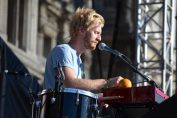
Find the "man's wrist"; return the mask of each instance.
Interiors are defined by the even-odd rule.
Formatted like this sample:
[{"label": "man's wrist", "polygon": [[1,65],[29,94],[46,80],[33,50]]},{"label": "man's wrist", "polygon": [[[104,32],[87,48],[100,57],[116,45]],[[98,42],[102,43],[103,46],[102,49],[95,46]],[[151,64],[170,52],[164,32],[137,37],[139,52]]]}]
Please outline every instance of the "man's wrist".
[{"label": "man's wrist", "polygon": [[105,88],[109,88],[110,86],[110,80],[106,79],[105,78],[106,82]]},{"label": "man's wrist", "polygon": [[106,89],[110,87],[110,80],[106,79],[104,79],[105,81],[105,86],[104,84],[103,88],[101,88],[102,93],[105,89]]}]

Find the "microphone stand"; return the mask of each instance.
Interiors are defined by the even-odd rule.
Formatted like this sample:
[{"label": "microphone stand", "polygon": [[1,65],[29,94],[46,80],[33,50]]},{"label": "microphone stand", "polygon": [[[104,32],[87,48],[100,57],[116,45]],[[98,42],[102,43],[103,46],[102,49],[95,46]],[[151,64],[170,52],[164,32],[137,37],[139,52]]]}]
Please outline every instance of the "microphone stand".
[{"label": "microphone stand", "polygon": [[57,61],[57,67],[56,72],[57,70],[57,75],[55,77],[55,87],[53,92],[52,90],[53,96],[51,97],[51,101],[50,101],[52,105],[56,100],[56,95],[63,90],[62,84],[63,86],[63,81],[65,78],[64,74],[62,70],[61,64],[60,63],[58,59]]},{"label": "microphone stand", "polygon": [[57,62],[57,75],[55,77],[55,91],[61,91],[63,89],[62,84],[63,86],[63,81],[65,78],[64,74],[62,70],[61,64],[60,63],[58,59]]},{"label": "microphone stand", "polygon": [[[136,69],[133,65],[128,62],[128,58],[127,57],[116,50],[112,50],[114,51],[108,51],[110,52],[116,56],[118,57],[130,67],[133,71],[137,73],[145,79],[149,84],[154,86],[158,88],[159,88],[157,84],[155,83],[156,82],[146,76]],[[126,58],[126,59],[125,60],[125,58]]]}]

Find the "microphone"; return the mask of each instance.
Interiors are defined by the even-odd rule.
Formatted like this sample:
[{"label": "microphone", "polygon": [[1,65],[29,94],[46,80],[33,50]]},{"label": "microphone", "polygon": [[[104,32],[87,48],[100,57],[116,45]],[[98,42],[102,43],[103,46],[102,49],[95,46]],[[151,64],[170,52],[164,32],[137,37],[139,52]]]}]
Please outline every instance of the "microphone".
[{"label": "microphone", "polygon": [[98,46],[99,50],[104,51],[111,52],[111,53],[116,55],[120,57],[124,55],[123,54],[119,52],[118,51],[113,49],[109,47],[104,43],[100,43]]}]

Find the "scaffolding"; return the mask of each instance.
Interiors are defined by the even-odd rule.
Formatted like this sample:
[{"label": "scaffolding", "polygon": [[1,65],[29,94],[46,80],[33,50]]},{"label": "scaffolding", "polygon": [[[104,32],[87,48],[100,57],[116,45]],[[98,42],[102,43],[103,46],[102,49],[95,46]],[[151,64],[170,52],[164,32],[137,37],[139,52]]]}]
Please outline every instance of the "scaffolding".
[{"label": "scaffolding", "polygon": [[[137,12],[136,45],[136,57],[137,69],[142,73],[156,82],[162,89],[167,95],[172,96],[173,94],[173,85],[174,75],[175,63],[174,56],[175,50],[174,46],[175,42],[175,32],[176,26],[175,22],[176,4],[176,0],[137,0]],[[137,76],[137,81],[142,80],[138,74]],[[143,84],[147,84],[145,81]]]}]

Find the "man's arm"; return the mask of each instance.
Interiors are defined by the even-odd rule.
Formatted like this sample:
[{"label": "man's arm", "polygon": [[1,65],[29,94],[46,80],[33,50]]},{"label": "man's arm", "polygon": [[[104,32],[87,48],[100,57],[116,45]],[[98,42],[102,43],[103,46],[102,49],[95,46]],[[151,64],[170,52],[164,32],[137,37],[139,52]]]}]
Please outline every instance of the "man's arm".
[{"label": "man's arm", "polygon": [[[70,88],[76,88],[86,90],[93,92],[100,92],[102,88],[104,88],[106,85],[107,87],[108,81],[104,79],[93,79],[95,80],[87,79],[79,79],[75,77],[74,70],[71,68],[67,67],[63,67],[63,71],[65,75],[65,79],[64,82],[65,87]],[[118,82],[118,80],[121,81],[119,80],[123,78],[120,77],[114,77],[116,78],[111,78],[109,84],[111,84],[111,86],[114,86],[115,83],[115,86]]]}]

